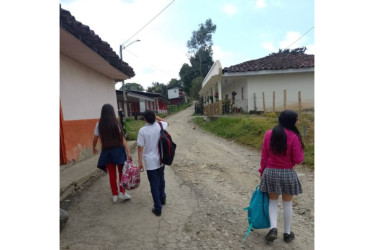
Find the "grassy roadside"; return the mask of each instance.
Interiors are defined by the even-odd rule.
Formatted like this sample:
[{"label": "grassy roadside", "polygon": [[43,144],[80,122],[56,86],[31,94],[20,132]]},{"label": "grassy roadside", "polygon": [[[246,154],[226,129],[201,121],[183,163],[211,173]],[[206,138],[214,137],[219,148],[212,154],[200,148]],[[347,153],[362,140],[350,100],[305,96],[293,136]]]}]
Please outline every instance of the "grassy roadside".
[{"label": "grassy roadside", "polygon": [[[252,115],[242,114],[237,115],[223,116],[209,120],[199,117],[194,118],[194,122],[203,129],[222,137],[233,140],[237,143],[248,147],[260,150],[262,145],[263,137],[266,131],[273,128],[277,123],[277,115],[273,114],[269,114],[265,116]],[[303,141],[305,145],[305,157],[303,164],[306,165],[312,169],[314,169],[314,115],[308,114],[302,114],[302,115],[298,123],[298,128],[303,137]]]},{"label": "grassy roadside", "polygon": [[[133,117],[131,118],[126,118],[125,122],[125,126],[127,134],[127,140],[136,140],[139,129],[145,125],[145,122],[141,116],[140,115],[136,121]],[[189,103],[185,103],[178,108],[178,106],[174,105],[170,105],[171,107],[170,109],[168,105],[168,110],[169,110],[167,114],[158,114],[159,117],[164,118],[170,115],[185,109],[192,105]]]}]

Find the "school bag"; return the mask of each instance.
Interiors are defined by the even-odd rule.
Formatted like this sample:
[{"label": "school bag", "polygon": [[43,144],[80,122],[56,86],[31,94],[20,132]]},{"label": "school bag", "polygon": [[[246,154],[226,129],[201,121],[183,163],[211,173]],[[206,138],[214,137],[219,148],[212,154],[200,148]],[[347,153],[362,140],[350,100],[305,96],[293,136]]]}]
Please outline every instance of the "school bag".
[{"label": "school bag", "polygon": [[249,203],[249,206],[243,209],[248,211],[248,221],[249,225],[245,238],[242,240],[244,241],[248,236],[253,227],[255,229],[260,229],[269,228],[270,226],[270,221],[268,209],[269,204],[268,199],[268,195],[266,192],[262,192],[259,190],[259,186],[258,185],[253,193]]},{"label": "school bag", "polygon": [[123,187],[127,190],[131,190],[136,188],[139,187],[140,183],[140,171],[138,167],[131,161],[133,160],[126,160],[126,161],[123,167],[122,173],[120,177],[119,185]]},{"label": "school bag", "polygon": [[166,165],[171,165],[173,161],[175,153],[176,148],[176,144],[172,141],[172,139],[170,135],[167,131],[163,129],[163,126],[161,122],[158,122],[161,128],[160,132],[160,136],[158,144],[159,155],[160,159],[160,163],[162,163]]}]

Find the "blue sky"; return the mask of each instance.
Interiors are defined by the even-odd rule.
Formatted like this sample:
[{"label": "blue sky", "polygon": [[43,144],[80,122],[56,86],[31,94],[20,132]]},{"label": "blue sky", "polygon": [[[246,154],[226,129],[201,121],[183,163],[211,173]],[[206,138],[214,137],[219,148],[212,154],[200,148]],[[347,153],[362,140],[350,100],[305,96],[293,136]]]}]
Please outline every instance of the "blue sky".
[{"label": "blue sky", "polygon": [[[135,40],[140,39],[141,41],[132,44],[123,51],[123,60],[133,67],[136,76],[126,82],[136,82],[146,88],[156,81],[167,84],[171,78],[179,79],[179,71],[183,63],[188,63],[186,42],[191,38],[193,30],[197,30],[199,25],[210,17],[217,28],[213,36],[213,60],[220,60],[222,66],[226,67],[246,61],[263,57],[282,48],[286,48],[293,43],[290,48],[304,46],[308,48],[307,53],[314,54],[314,0],[289,0],[285,1],[277,0],[212,0],[208,1],[196,0],[130,0],[108,0],[104,1],[94,0],[69,0],[60,2],[62,7],[67,10],[79,21],[88,26],[105,41],[119,54],[119,47],[123,42],[125,46]],[[169,4],[165,10],[152,21],[151,20],[165,8]],[[117,84],[115,88],[119,88],[121,84]],[[148,22],[151,22],[143,29]]]}]

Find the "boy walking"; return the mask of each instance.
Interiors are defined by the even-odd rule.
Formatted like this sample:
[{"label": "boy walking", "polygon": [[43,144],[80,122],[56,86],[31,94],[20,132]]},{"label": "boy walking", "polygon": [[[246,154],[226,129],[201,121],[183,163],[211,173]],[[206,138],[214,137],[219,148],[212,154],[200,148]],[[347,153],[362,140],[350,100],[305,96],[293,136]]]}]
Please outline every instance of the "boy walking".
[{"label": "boy walking", "polygon": [[139,169],[142,170],[143,168],[143,160],[144,158],[145,167],[150,185],[152,197],[154,202],[154,206],[152,212],[157,216],[161,216],[162,209],[162,205],[166,205],[165,182],[164,175],[165,165],[160,163],[158,148],[158,144],[160,136],[160,132],[161,128],[156,120],[161,122],[164,129],[166,130],[169,124],[164,120],[156,115],[152,110],[148,110],[144,112],[144,119],[147,123],[139,130],[137,138]]}]

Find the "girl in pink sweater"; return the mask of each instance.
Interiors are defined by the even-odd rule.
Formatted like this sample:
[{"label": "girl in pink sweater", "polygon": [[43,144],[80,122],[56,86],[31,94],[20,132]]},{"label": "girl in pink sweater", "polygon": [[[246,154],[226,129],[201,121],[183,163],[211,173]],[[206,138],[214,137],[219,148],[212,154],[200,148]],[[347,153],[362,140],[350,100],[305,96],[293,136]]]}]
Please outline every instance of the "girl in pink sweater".
[{"label": "girl in pink sweater", "polygon": [[304,159],[304,145],[300,134],[296,126],[298,115],[295,111],[285,110],[280,115],[278,119],[279,123],[273,129],[266,132],[264,138],[262,147],[261,164],[259,171],[261,176],[261,180],[259,189],[263,192],[267,192],[269,199],[269,213],[271,228],[265,239],[271,242],[277,238],[278,195],[282,195],[284,215],[284,232],[283,237],[284,241],[288,243],[292,241],[295,237],[294,233],[290,231],[292,216],[292,200],[293,196],[302,193],[302,188],[296,173],[293,168],[296,164],[300,164]]}]

